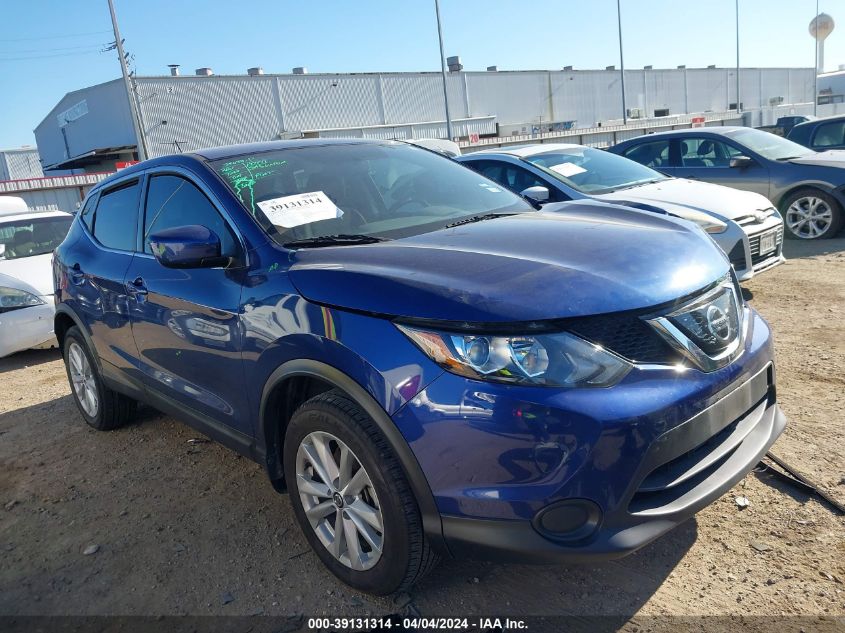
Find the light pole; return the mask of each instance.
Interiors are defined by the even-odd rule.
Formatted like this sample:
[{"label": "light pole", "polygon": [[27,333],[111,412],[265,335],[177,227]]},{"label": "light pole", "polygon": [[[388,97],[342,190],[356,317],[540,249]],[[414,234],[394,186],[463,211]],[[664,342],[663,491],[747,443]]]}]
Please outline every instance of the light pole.
[{"label": "light pole", "polygon": [[128,71],[121,37],[114,7],[113,0],[108,0],[109,7],[115,40],[121,66],[121,69],[130,110],[133,126],[137,141],[138,158],[142,161],[147,159],[146,142],[144,136],[143,130],[138,118],[138,114]]},{"label": "light pole", "polygon": [[621,89],[622,97],[623,124],[627,126],[627,112],[624,75],[624,65],[622,37],[621,8],[621,0],[617,0],[617,8],[618,28],[619,44],[620,66]]},{"label": "light pole", "polygon": [[446,61],[444,49],[441,20],[439,5],[439,0],[434,0],[435,6],[438,32],[440,52],[442,77],[446,118],[447,134],[449,140],[454,140],[453,131],[450,113],[447,85],[447,74]]},{"label": "light pole", "polygon": [[816,35],[814,36],[815,48],[814,80],[813,97],[813,112],[815,117],[817,114],[818,95],[819,53],[818,25],[819,17],[819,0],[816,0],[816,19],[815,23],[816,27]]},{"label": "light pole", "polygon": [[735,6],[736,12],[736,111],[738,115],[741,111],[740,90],[740,55],[739,32],[739,0],[736,0]]}]

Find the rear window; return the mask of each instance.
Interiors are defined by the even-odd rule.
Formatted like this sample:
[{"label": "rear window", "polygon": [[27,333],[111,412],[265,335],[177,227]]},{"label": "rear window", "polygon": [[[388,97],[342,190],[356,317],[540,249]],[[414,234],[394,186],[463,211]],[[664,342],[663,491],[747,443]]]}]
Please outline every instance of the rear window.
[{"label": "rear window", "polygon": [[95,237],[102,245],[116,250],[135,251],[138,207],[140,188],[140,184],[136,181],[118,189],[101,194],[95,213],[93,231]]},{"label": "rear window", "polygon": [[49,253],[59,246],[68,233],[72,220],[68,215],[43,218],[21,219],[0,224],[0,260],[11,260]]}]

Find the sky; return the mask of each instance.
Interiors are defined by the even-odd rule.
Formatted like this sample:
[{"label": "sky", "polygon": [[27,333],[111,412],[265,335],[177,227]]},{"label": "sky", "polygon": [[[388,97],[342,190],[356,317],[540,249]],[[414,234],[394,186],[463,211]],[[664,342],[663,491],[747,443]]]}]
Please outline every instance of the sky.
[{"label": "sky", "polygon": [[[121,33],[139,75],[167,75],[167,64],[178,63],[188,75],[198,67],[211,66],[216,74],[245,74],[247,67],[262,66],[267,73],[286,73],[296,66],[306,66],[310,72],[438,71],[440,62],[433,0],[120,0],[115,0]],[[65,93],[121,76],[116,52],[100,52],[113,40],[107,0],[0,0],[0,149],[35,143],[33,131]],[[446,55],[460,55],[465,70],[483,70],[491,64],[502,70],[580,68],[600,68],[619,63],[616,0],[440,0]],[[625,68],[673,68],[682,63],[689,67],[736,66],[735,0],[621,0]],[[816,0],[740,0],[740,57],[742,66],[813,67],[814,45],[807,26],[815,14]],[[834,70],[845,61],[845,0],[820,0],[820,10],[844,21],[839,31],[835,29],[825,44],[826,70]]]}]

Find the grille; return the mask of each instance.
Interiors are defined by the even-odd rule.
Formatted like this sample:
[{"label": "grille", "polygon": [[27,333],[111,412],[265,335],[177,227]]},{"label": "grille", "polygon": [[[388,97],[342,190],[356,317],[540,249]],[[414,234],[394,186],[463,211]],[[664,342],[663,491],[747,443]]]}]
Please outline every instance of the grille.
[{"label": "grille", "polygon": [[647,363],[674,364],[681,361],[680,355],[663,340],[650,326],[635,315],[614,315],[610,314],[574,320],[568,324],[567,329],[572,332],[634,362]]},{"label": "grille", "polygon": [[773,231],[768,231],[759,233],[750,237],[749,241],[752,263],[753,267],[754,266],[772,257],[776,256],[780,251],[783,240],[783,226],[776,228],[775,249],[760,256],[760,241],[762,235],[771,233]]},{"label": "grille", "polygon": [[744,245],[742,241],[738,241],[728,255],[731,265],[737,270],[742,270],[746,268],[746,263]]}]

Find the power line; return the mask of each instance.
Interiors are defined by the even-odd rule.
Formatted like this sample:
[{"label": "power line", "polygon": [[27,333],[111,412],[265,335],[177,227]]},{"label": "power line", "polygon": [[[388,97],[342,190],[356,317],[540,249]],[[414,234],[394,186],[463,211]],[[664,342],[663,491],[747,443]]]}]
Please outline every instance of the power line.
[{"label": "power line", "polygon": [[30,49],[20,49],[16,50],[0,51],[0,55],[10,54],[33,53],[38,53],[61,52],[95,48],[99,48],[105,45],[102,44],[88,44],[71,47],[46,48]]},{"label": "power line", "polygon": [[103,30],[94,32],[80,33],[61,35],[55,35],[19,38],[0,38],[0,42],[10,42],[31,41],[38,40],[61,39],[98,35],[112,32],[109,30]]},{"label": "power line", "polygon": [[97,54],[101,52],[100,50],[93,50],[91,51],[84,51],[73,53],[60,53],[35,56],[28,56],[8,58],[0,57],[0,62],[20,61],[44,59],[50,58],[79,56],[84,55]]}]

